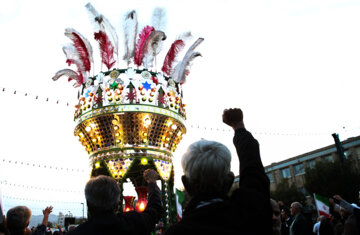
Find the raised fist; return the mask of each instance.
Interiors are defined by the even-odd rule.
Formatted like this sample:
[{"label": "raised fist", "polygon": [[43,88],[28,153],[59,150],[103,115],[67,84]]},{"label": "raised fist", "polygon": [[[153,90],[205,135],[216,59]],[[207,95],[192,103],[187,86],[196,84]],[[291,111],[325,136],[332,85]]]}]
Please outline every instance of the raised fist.
[{"label": "raised fist", "polygon": [[223,113],[223,122],[228,125],[232,127],[234,130],[238,128],[242,128],[244,127],[243,118],[243,114],[241,109],[237,108],[233,108],[229,109],[225,109]]}]

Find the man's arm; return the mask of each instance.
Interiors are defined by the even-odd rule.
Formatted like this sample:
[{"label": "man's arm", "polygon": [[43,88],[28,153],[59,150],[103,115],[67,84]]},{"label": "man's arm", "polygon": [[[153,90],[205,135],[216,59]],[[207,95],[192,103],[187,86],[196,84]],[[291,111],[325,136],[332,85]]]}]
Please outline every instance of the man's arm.
[{"label": "man's arm", "polygon": [[243,210],[248,211],[249,222],[254,221],[261,221],[260,226],[256,226],[258,234],[271,234],[272,228],[272,209],[270,203],[270,182],[266,175],[261,161],[258,141],[253,137],[251,133],[246,130],[243,120],[243,112],[239,109],[226,109],[223,114],[223,122],[231,127],[235,130],[235,134],[233,140],[238,156],[240,163],[240,174],[239,189],[237,189],[233,195],[233,199],[237,200],[237,201]]},{"label": "man's arm", "polygon": [[128,220],[132,220],[136,222],[132,225],[132,229],[129,230],[136,234],[150,234],[153,230],[156,224],[159,220],[161,216],[162,212],[162,200],[160,190],[155,181],[160,178],[158,174],[155,170],[149,169],[145,171],[143,176],[145,180],[148,184],[148,203],[145,210],[141,214],[133,211],[124,213],[123,216]]},{"label": "man's arm", "polygon": [[37,227],[36,232],[32,235],[41,235],[45,234],[46,229],[50,213],[52,212],[53,207],[51,206],[47,207],[43,210],[43,215],[44,215],[43,219],[42,224]]},{"label": "man's arm", "polygon": [[240,187],[244,187],[264,193],[269,194],[269,180],[266,175],[261,161],[260,154],[259,145],[256,139],[245,128],[243,120],[243,114],[241,109],[225,109],[223,115],[223,122],[233,128],[235,132],[235,135],[233,140],[238,156],[240,163],[240,173],[239,171],[240,179]]}]

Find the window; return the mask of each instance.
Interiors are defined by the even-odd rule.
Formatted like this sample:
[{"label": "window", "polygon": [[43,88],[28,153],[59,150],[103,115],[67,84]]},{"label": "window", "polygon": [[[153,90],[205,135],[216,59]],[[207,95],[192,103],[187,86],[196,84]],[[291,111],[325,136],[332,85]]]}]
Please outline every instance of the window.
[{"label": "window", "polygon": [[315,167],[316,163],[315,159],[311,160],[310,160],[306,162],[306,164],[309,169],[313,169]]},{"label": "window", "polygon": [[290,169],[288,168],[283,168],[281,171],[283,179],[284,178],[291,178],[291,176]]},{"label": "window", "polygon": [[268,179],[269,177],[270,182],[274,182],[274,178],[272,173],[267,173]]},{"label": "window", "polygon": [[294,174],[297,175],[303,174],[305,173],[304,164],[302,163],[298,163],[300,164],[294,165],[293,170],[294,170]]},{"label": "window", "polygon": [[324,156],[323,159],[324,160],[328,162],[333,162],[333,157],[330,155],[326,156]]}]

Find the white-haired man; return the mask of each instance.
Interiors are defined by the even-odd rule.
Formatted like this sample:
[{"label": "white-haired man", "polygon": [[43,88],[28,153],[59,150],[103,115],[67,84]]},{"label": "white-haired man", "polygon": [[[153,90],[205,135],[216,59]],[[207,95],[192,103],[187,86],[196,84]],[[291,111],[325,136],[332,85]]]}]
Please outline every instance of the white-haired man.
[{"label": "white-haired man", "polygon": [[303,207],[301,203],[297,202],[293,202],[290,207],[290,210],[291,214],[294,218],[291,224],[289,229],[290,235],[312,235],[312,227],[310,223],[302,213],[302,209]]},{"label": "white-haired man", "polygon": [[187,152],[183,155],[182,164],[184,175],[181,177],[187,193],[192,197],[183,214],[182,220],[168,229],[165,234],[239,234],[272,234],[272,211],[270,203],[269,181],[265,173],[260,157],[258,142],[253,137],[244,127],[242,110],[238,109],[229,109],[224,111],[223,116],[223,122],[233,128],[235,132],[234,142],[240,162],[240,175],[239,188],[235,190],[229,199],[227,194],[234,180],[234,175],[230,170],[231,155],[229,149],[222,144],[214,141],[201,140],[190,145]]},{"label": "white-haired man", "polygon": [[73,230],[66,234],[70,235],[87,234],[85,235],[129,234],[150,234],[159,220],[162,212],[162,208],[160,191],[156,183],[156,181],[159,177],[156,171],[148,169],[149,170],[144,171],[144,178],[148,185],[148,203],[146,209],[141,213],[134,211],[126,212],[118,216],[115,214],[118,209],[120,198],[120,188],[116,181],[111,177],[101,175],[89,180],[85,188],[85,197],[86,197],[89,214],[89,220],[86,222],[78,226]]}]

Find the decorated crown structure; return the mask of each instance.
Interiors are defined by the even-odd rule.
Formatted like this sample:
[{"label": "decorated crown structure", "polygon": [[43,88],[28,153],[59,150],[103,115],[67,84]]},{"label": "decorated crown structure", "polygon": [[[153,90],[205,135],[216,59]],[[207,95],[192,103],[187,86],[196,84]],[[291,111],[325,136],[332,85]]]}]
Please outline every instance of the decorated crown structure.
[{"label": "decorated crown structure", "polygon": [[124,20],[124,46],[123,59],[128,65],[124,68],[115,68],[119,63],[120,52],[118,45],[118,37],[115,29],[105,17],[97,12],[89,2],[86,6],[95,27],[94,39],[98,42],[102,67],[106,65],[107,71],[100,72],[95,76],[90,76],[94,66],[93,50],[89,41],[75,29],[67,28],[64,33],[72,42],[63,47],[67,64],[73,68],[62,69],[55,74],[52,80],[57,80],[61,77],[67,77],[69,81],[75,81],[74,86],[79,89],[79,97],[75,112],[74,118],[76,125],[74,133],[85,148],[90,157],[93,168],[93,175],[101,167],[106,168],[113,178],[120,181],[131,176],[131,168],[150,162],[157,170],[164,181],[168,181],[173,173],[172,154],[176,149],[186,131],[184,122],[186,118],[185,105],[182,100],[183,96],[182,85],[185,81],[194,58],[201,55],[194,50],[204,40],[200,37],[189,47],[182,60],[178,61],[178,56],[191,38],[191,33],[187,32],[182,34],[173,42],[164,59],[161,71],[157,72],[158,56],[162,49],[166,35],[161,29],[164,23],[164,10],[159,8],[155,9],[153,15],[153,26],[146,26],[138,34],[138,23],[136,10],[128,12]]}]

